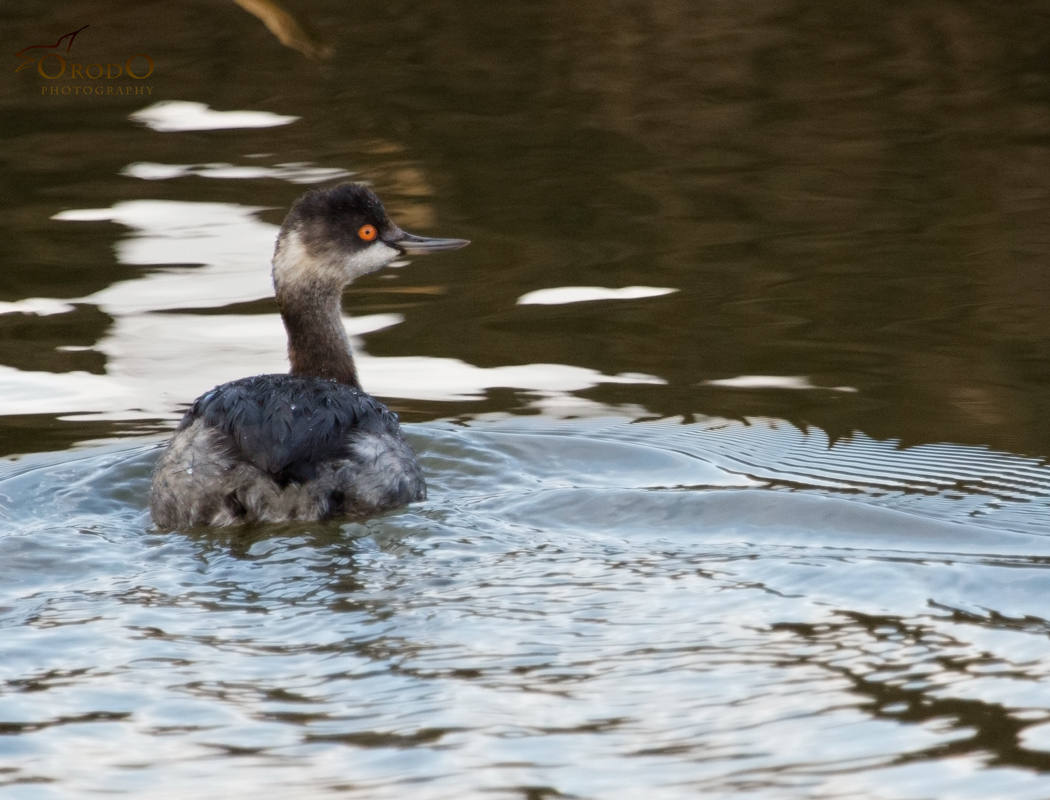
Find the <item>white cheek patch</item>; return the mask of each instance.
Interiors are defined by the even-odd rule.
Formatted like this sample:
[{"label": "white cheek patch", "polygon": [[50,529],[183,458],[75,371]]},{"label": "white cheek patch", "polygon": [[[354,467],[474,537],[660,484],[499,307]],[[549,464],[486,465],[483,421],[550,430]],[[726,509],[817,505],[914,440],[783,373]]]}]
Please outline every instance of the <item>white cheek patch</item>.
[{"label": "white cheek patch", "polygon": [[291,231],[281,239],[277,253],[274,259],[274,276],[283,282],[290,283],[296,283],[308,277],[316,268],[297,232]]},{"label": "white cheek patch", "polygon": [[342,286],[361,276],[375,271],[389,264],[399,256],[399,251],[378,241],[355,253],[341,258],[340,254],[333,252],[325,257],[318,258],[311,254],[296,231],[291,231],[284,236],[274,260],[274,276],[280,284],[289,287],[302,284],[312,285],[316,284]]},{"label": "white cheek patch", "polygon": [[400,252],[380,241],[376,241],[366,248],[347,257],[345,261],[345,270],[349,279],[353,279],[361,275],[373,272],[389,264],[398,257]]}]

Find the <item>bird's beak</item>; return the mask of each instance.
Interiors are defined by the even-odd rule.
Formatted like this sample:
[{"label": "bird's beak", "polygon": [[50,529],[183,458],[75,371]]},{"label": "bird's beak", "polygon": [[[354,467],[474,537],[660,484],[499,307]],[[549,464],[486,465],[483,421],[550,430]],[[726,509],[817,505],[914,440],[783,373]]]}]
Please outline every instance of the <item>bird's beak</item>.
[{"label": "bird's beak", "polygon": [[432,252],[459,249],[469,244],[469,240],[446,238],[435,238],[423,237],[408,233],[394,226],[394,229],[381,238],[385,243],[399,250],[405,254],[420,255]]}]

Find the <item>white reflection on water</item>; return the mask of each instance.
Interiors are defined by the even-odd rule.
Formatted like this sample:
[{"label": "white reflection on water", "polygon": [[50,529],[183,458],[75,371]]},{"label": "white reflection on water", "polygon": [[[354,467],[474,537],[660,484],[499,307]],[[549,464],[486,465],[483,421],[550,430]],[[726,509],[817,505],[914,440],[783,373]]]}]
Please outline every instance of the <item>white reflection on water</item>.
[{"label": "white reflection on water", "polygon": [[703,381],[703,385],[741,389],[771,389],[804,390],[824,389],[828,391],[833,391],[851,393],[857,392],[856,388],[847,386],[831,387],[820,387],[813,384],[808,377],[802,376],[745,375],[731,378]]},{"label": "white reflection on water", "polygon": [[184,177],[192,175],[216,179],[263,179],[272,178],[299,184],[310,184],[350,177],[352,173],[341,169],[318,167],[302,162],[281,163],[271,167],[257,165],[247,166],[238,166],[225,163],[185,164],[166,164],[150,162],[135,162],[125,167],[120,173],[126,176],[146,180],[164,180]]},{"label": "white reflection on water", "polygon": [[72,305],[52,298],[27,298],[13,302],[0,302],[0,314],[16,313],[31,314],[39,316],[45,316],[66,313],[75,309]]},{"label": "white reflection on water", "polygon": [[[40,413],[38,397],[50,396],[47,411],[54,413],[87,412],[93,418],[128,418],[127,410],[136,409],[142,417],[170,417],[174,410],[215,385],[241,376],[287,371],[285,331],[278,314],[222,315],[138,314],[121,317],[95,348],[107,356],[107,375],[101,376],[82,374],[23,373],[9,368],[1,377],[13,386],[23,379],[27,388],[0,396],[0,414]],[[397,314],[379,314],[343,319],[352,341],[362,381],[369,391],[381,396],[440,401],[481,399],[490,387],[510,387],[535,391],[547,399],[604,383],[656,383],[660,379],[643,375],[606,376],[594,370],[558,364],[544,364],[483,368],[456,359],[415,356],[381,358],[367,355],[356,337],[397,324],[403,319]]]},{"label": "white reflection on water", "polygon": [[[284,329],[278,314],[252,315],[133,314],[117,318],[113,327],[95,348],[107,356],[106,379],[124,388],[123,405],[115,409],[100,409],[118,414],[129,408],[137,409],[142,417],[165,417],[213,386],[242,376],[287,371]],[[377,314],[343,320],[351,338],[400,323],[402,318],[395,314]],[[94,413],[93,418],[113,418],[113,413]]]},{"label": "white reflection on water", "polygon": [[268,267],[278,228],[257,219],[254,214],[262,208],[223,203],[201,203],[174,201],[141,200],[119,202],[109,209],[79,209],[60,212],[52,218],[64,221],[113,221],[130,228],[135,232],[115,244],[116,257],[121,263],[139,266],[160,265],[194,265],[152,272],[135,279],[119,282],[77,301],[97,305],[107,313],[115,316],[161,310],[219,307],[234,303],[250,301],[272,296],[272,286]]},{"label": "white reflection on water", "polygon": [[59,414],[77,411],[101,413],[127,409],[134,401],[135,390],[110,376],[92,374],[80,371],[65,373],[31,372],[0,365],[0,415],[39,414]]},{"label": "white reflection on water", "polygon": [[[428,500],[372,520],[152,534],[144,505],[156,449],[142,441],[0,462],[0,618],[5,646],[0,665],[0,787],[26,797],[79,796],[91,792],[154,797],[355,797],[436,800],[465,797],[696,798],[1046,798],[1050,655],[1046,609],[1050,467],[1040,460],[965,446],[900,447],[858,436],[837,440],[775,420],[556,420],[518,417],[497,422],[415,425],[408,432],[428,474]],[[925,478],[887,491],[900,475]]]},{"label": "white reflection on water", "polygon": [[[120,202],[107,209],[74,209],[57,213],[54,219],[73,222],[117,221],[134,232],[114,245],[119,262],[139,266],[170,265],[62,305],[54,301],[24,301],[13,310],[44,314],[73,309],[72,303],[93,304],[115,318],[112,326],[94,348],[107,356],[105,376],[72,373],[46,376],[9,369],[3,377],[13,388],[23,382],[25,390],[9,392],[0,402],[0,413],[66,413],[96,418],[171,417],[180,407],[216,384],[247,375],[286,371],[286,338],[278,314],[197,315],[169,313],[179,309],[214,308],[272,297],[269,265],[278,228],[255,217],[260,208],[234,204],[139,200]],[[594,369],[560,364],[531,364],[482,368],[457,359],[414,356],[379,358],[366,353],[360,340],[352,341],[363,384],[376,395],[434,401],[480,400],[490,388],[520,389],[538,394],[537,407],[548,412],[560,406],[578,414],[578,404],[564,402],[572,393],[606,383],[664,383],[656,376],[634,373],[606,375]],[[352,338],[402,322],[399,315],[381,314],[343,320]]]},{"label": "white reflection on water", "polygon": [[645,286],[629,286],[616,289],[593,286],[565,286],[538,290],[527,293],[518,298],[517,305],[537,304],[542,305],[553,305],[604,300],[640,299],[661,296],[677,292],[677,289]]},{"label": "white reflection on water", "polygon": [[1021,732],[1020,740],[1023,746],[1028,749],[1044,751],[1050,751],[1050,724],[1045,724],[1028,728]]},{"label": "white reflection on water", "polygon": [[592,369],[559,364],[532,364],[486,368],[478,367],[456,359],[415,356],[378,358],[362,353],[357,359],[363,383],[373,392],[380,395],[433,400],[460,400],[481,399],[488,388],[512,388],[528,390],[549,396],[578,391],[602,384],[620,383],[643,384],[664,384],[664,379],[639,373],[604,374]]},{"label": "white reflection on water", "polygon": [[173,132],[203,130],[273,127],[289,124],[298,120],[298,116],[284,116],[262,111],[217,111],[210,109],[205,103],[181,101],[162,101],[129,115],[130,120],[141,123],[158,132]]}]

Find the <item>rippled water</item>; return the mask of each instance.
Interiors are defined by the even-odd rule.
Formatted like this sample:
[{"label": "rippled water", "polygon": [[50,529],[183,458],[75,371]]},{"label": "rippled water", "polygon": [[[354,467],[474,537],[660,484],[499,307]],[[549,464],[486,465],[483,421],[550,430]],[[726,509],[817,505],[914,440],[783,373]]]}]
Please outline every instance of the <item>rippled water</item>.
[{"label": "rippled water", "polygon": [[[29,800],[118,794],[135,797],[588,798],[1045,798],[1050,796],[1050,427],[1050,101],[1041,4],[833,2],[492,4],[477,0],[353,7],[336,0],[101,5],[75,1],[2,6],[9,80],[0,83],[0,752],[0,796]],[[345,293],[346,322],[366,387],[399,413],[427,471],[430,500],[373,520],[156,533],[146,511],[150,470],[167,435],[192,398],[222,381],[286,368],[284,337],[267,270],[278,223],[303,189],[350,177],[372,183],[398,223],[418,234],[471,238],[472,246],[362,278]],[[156,66],[148,82],[118,76],[90,86],[143,87],[143,95],[62,93],[89,84],[21,68],[13,54],[79,28],[68,59],[108,65],[145,52]]]},{"label": "rippled water", "polygon": [[860,437],[837,443],[770,421],[549,422],[527,419],[413,427],[432,486],[428,502],[375,520],[157,534],[149,531],[145,500],[156,442],[33,456],[6,464],[0,486],[5,522],[0,548],[4,658],[0,666],[3,782],[37,798],[115,790],[153,796],[355,796],[688,797],[1045,797],[1050,757],[1050,644],[1044,598],[1050,590],[1050,540],[1034,532],[1050,513],[1050,464],[961,446],[898,449]]}]

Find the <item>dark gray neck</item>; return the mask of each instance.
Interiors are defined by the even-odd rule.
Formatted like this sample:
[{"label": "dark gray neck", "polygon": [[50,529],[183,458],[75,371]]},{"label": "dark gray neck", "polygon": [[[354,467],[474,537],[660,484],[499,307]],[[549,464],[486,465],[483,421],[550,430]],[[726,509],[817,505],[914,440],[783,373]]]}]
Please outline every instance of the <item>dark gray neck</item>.
[{"label": "dark gray neck", "polygon": [[340,289],[324,287],[297,287],[294,291],[278,292],[277,300],[288,337],[288,352],[291,365],[290,374],[310,376],[336,381],[361,390],[347,335],[340,315],[341,297]]}]

